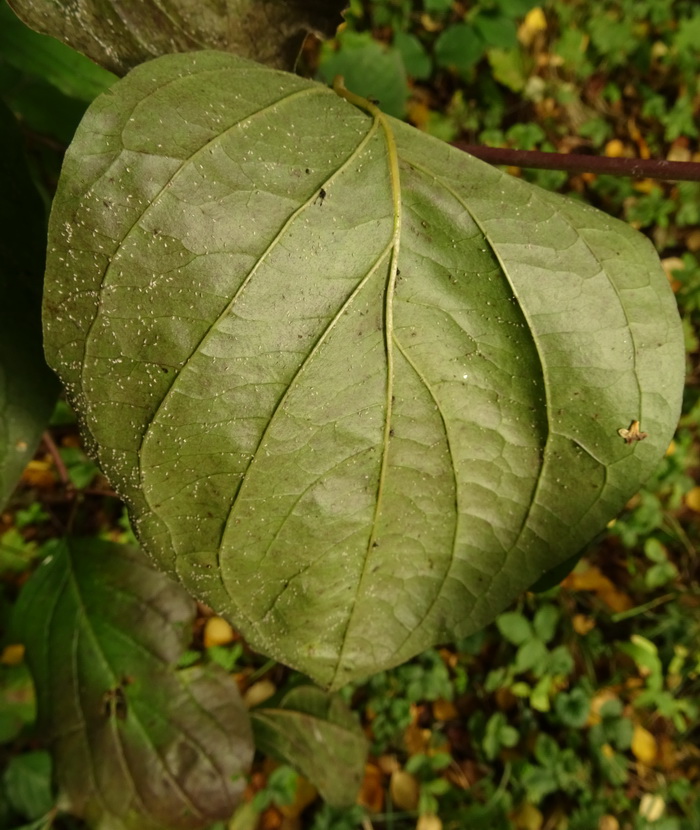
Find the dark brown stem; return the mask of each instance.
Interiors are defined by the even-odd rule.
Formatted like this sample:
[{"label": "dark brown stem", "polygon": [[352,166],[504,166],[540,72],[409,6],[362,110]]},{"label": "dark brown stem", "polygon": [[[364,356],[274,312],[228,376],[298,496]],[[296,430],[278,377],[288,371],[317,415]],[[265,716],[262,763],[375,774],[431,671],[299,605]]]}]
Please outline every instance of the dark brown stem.
[{"label": "dark brown stem", "polygon": [[52,459],[58,473],[61,481],[67,492],[73,495],[74,487],[71,481],[66,467],[59,450],[48,429],[42,435],[43,442]]},{"label": "dark brown stem", "polygon": [[700,162],[677,162],[664,160],[599,157],[590,155],[535,151],[530,151],[472,145],[457,141],[453,142],[454,146],[492,164],[541,169],[561,170],[566,172],[604,174],[637,178],[651,178],[672,181],[700,181]]}]

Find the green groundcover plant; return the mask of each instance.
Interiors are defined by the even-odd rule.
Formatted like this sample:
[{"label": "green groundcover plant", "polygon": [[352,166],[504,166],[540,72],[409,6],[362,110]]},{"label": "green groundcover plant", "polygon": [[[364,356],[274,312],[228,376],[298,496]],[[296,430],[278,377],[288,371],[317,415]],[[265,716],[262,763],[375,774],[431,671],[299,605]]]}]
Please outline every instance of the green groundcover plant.
[{"label": "green groundcover plant", "polygon": [[[24,161],[12,114],[1,112],[0,277],[6,302],[0,311],[0,496],[6,501],[49,418],[59,390],[41,349],[77,413],[88,448],[126,505],[141,549],[70,537],[60,540],[23,589],[11,625],[26,647],[42,721],[51,744],[62,807],[97,828],[198,828],[230,816],[241,796],[256,744],[297,766],[335,807],[352,803],[361,775],[366,740],[336,690],[402,663],[433,645],[464,639],[483,628],[523,591],[581,553],[654,471],[670,443],[680,412],[684,367],[683,335],[673,295],[651,244],[631,227],[585,205],[513,178],[387,115],[336,80],[332,89],[291,73],[305,31],[332,32],[340,18],[328,5],[263,2],[219,6],[180,2],[135,4],[129,14],[109,0],[70,5],[44,0],[14,0],[12,6],[29,24],[74,46],[104,68],[98,70],[58,44],[36,48],[64,85],[78,84],[89,107],[67,152],[45,236],[41,201]],[[249,716],[231,676],[219,667],[183,665],[195,617],[195,597],[232,622],[253,648],[311,677],[321,688],[305,685]],[[487,758],[514,741],[505,722],[489,721]]]}]

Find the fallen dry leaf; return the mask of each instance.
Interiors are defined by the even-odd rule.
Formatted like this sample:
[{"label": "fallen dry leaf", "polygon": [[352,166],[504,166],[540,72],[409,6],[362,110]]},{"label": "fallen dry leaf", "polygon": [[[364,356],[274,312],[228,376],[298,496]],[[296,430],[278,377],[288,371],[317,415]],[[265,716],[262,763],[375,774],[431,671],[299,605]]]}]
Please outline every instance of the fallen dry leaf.
[{"label": "fallen dry leaf", "polygon": [[592,566],[585,570],[570,573],[562,582],[562,587],[571,591],[586,591],[594,593],[612,610],[619,613],[630,609],[633,605],[632,601],[629,596],[617,589],[610,579],[603,575],[599,568]]},{"label": "fallen dry leaf", "polygon": [[212,616],[206,622],[204,632],[204,646],[207,648],[220,645],[225,645],[232,642],[236,636],[234,631],[230,624],[224,619],[217,616]]},{"label": "fallen dry leaf", "polygon": [[543,815],[537,807],[528,802],[524,802],[514,811],[510,813],[510,817],[512,824],[513,830],[541,830],[544,819]]},{"label": "fallen dry leaf", "polygon": [[263,679],[250,686],[245,692],[243,696],[243,701],[248,708],[251,708],[262,703],[270,698],[276,693],[277,689],[276,685],[269,680]]},{"label": "fallen dry leaf", "polygon": [[413,810],[417,808],[419,797],[419,782],[414,776],[404,770],[397,770],[392,774],[390,784],[390,792],[394,806],[402,810]]},{"label": "fallen dry leaf", "polygon": [[687,493],[685,497],[685,504],[692,510],[696,512],[700,512],[700,486],[696,486]]},{"label": "fallen dry leaf", "polygon": [[433,814],[424,814],[419,817],[416,826],[416,830],[442,830],[442,822],[438,816]]},{"label": "fallen dry leaf", "polygon": [[384,797],[383,776],[382,772],[378,766],[372,763],[365,764],[365,773],[358,797],[357,802],[372,812],[379,812],[383,809],[384,803]]},{"label": "fallen dry leaf", "polygon": [[647,730],[639,724],[635,724],[631,745],[631,750],[636,759],[645,765],[651,765],[655,761],[657,754],[657,745],[655,737]]}]

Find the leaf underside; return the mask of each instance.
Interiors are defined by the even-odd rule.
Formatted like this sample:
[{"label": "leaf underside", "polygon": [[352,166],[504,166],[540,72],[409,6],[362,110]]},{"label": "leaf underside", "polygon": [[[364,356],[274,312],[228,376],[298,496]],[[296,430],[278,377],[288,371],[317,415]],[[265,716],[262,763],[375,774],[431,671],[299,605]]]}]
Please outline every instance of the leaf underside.
[{"label": "leaf underside", "polygon": [[354,804],[362,781],[368,747],[367,741],[355,716],[338,695],[328,695],[316,687],[300,686],[288,693],[278,707],[253,709],[251,715],[257,749],[292,765],[316,787],[325,801],[335,807],[349,807]]},{"label": "leaf underside", "polygon": [[292,70],[306,35],[312,30],[323,37],[332,37],[342,20],[340,12],[347,6],[345,0],[142,0],[124,3],[119,0],[9,0],[9,4],[25,23],[37,31],[57,38],[112,72],[122,75],[139,64],[159,55],[205,49],[222,49],[279,69]]},{"label": "leaf underside", "polygon": [[[237,625],[255,647],[333,687],[401,662],[436,642],[458,639],[488,623],[518,593],[590,540],[638,488],[667,449],[679,412],[683,378],[683,347],[675,302],[651,245],[635,231],[591,208],[530,186],[384,115],[356,107],[318,84],[218,53],[163,57],[137,69],[92,105],[68,154],[51,221],[45,329],[49,359],[66,384],[100,463],[130,507],[141,541],[164,568]],[[649,437],[629,445],[617,433],[637,419]]]},{"label": "leaf underside", "polygon": [[176,669],[176,662],[189,643],[196,608],[185,590],[151,567],[139,549],[93,540],[66,539],[60,543],[50,562],[41,567],[21,593],[13,623],[24,641],[37,691],[39,716],[49,737],[63,807],[95,827],[145,830],[201,828],[231,815],[242,794],[253,755],[252,730],[234,679],[217,666]]}]

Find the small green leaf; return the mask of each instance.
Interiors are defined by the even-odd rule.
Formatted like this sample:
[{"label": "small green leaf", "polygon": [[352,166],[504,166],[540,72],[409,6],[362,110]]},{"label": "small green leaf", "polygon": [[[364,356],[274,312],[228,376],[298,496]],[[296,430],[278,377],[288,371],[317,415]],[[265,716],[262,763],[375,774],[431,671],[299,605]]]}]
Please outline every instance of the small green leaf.
[{"label": "small green leaf", "polygon": [[514,747],[519,739],[519,735],[516,729],[509,725],[504,714],[499,711],[490,717],[486,725],[485,733],[483,743],[483,747],[485,755],[488,760],[494,760],[498,755],[503,747]]},{"label": "small green leaf", "polygon": [[493,47],[504,50],[509,50],[517,48],[517,27],[513,19],[504,15],[485,13],[478,13],[471,20],[471,24],[481,37],[487,48]]},{"label": "small green leaf", "polygon": [[181,588],[150,567],[140,550],[96,540],[68,540],[63,541],[23,588],[13,619],[14,633],[22,636],[36,687],[40,722],[51,745],[62,802],[75,814],[94,824],[113,822],[126,830],[202,828],[232,813],[242,793],[253,752],[250,722],[233,679],[216,666],[176,669],[176,663],[190,639],[196,606]]},{"label": "small green leaf", "polygon": [[560,613],[558,608],[551,604],[546,604],[539,607],[533,619],[533,627],[536,635],[545,643],[549,643],[555,635],[560,617]]},{"label": "small green leaf", "polygon": [[485,53],[486,45],[474,27],[465,23],[457,23],[444,30],[438,38],[435,44],[435,59],[439,66],[456,70],[463,73],[470,72]]},{"label": "small green leaf", "polygon": [[514,645],[520,645],[533,638],[533,631],[531,623],[521,614],[517,612],[507,612],[499,615],[496,619],[496,626],[504,638]]},{"label": "small green leaf", "polygon": [[428,78],[431,72],[432,66],[430,57],[420,41],[415,35],[403,32],[396,32],[393,42],[394,46],[400,52],[407,75],[419,80]]},{"label": "small green leaf", "polygon": [[496,80],[516,93],[521,92],[524,88],[528,78],[528,73],[522,51],[516,48],[503,49],[497,48],[490,48],[487,53],[488,60]]},{"label": "small green leaf", "polygon": [[339,696],[327,694],[313,686],[301,686],[289,692],[277,708],[254,709],[251,713],[257,748],[292,765],[314,785],[329,804],[336,807],[349,806],[354,804],[362,779],[367,751],[367,742],[356,718]]},{"label": "small green leaf", "polygon": [[523,643],[519,648],[516,654],[514,662],[514,667],[516,672],[520,673],[532,670],[536,676],[541,676],[547,664],[548,652],[545,645],[541,640],[534,638]]},{"label": "small green leaf", "polygon": [[576,687],[570,692],[560,692],[554,699],[554,709],[559,719],[563,725],[575,729],[580,729],[586,724],[590,709],[590,697],[583,689]]},{"label": "small green leaf", "polygon": [[548,673],[554,676],[568,676],[573,672],[574,666],[574,661],[568,648],[564,645],[559,645],[548,654],[545,669]]},{"label": "small green leaf", "polygon": [[299,780],[299,775],[295,770],[288,766],[283,765],[273,770],[267,779],[266,786],[255,794],[252,804],[258,813],[262,812],[270,806],[282,807],[292,804],[294,801]]},{"label": "small green leaf", "polygon": [[319,70],[319,77],[330,84],[338,74],[343,77],[346,87],[357,94],[376,101],[384,112],[399,118],[404,115],[409,92],[406,74],[408,67],[404,68],[402,54],[398,48],[389,47],[374,40],[369,33],[359,33],[348,31],[338,34],[338,49],[333,49],[330,44],[323,48]]},{"label": "small green leaf", "polygon": [[[548,712],[551,708],[551,703],[550,696],[552,689],[552,680],[550,676],[544,674],[538,681],[533,688],[530,694],[530,706],[535,710],[541,712]],[[541,671],[534,670],[536,675],[541,674]]]},{"label": "small green leaf", "polygon": [[503,14],[510,17],[521,18],[525,16],[533,7],[540,5],[540,0],[497,0],[497,4]]},{"label": "small green leaf", "polygon": [[4,788],[12,808],[25,818],[31,821],[37,820],[46,814],[54,805],[51,782],[52,759],[47,751],[31,751],[12,757],[9,762],[3,777]]}]

